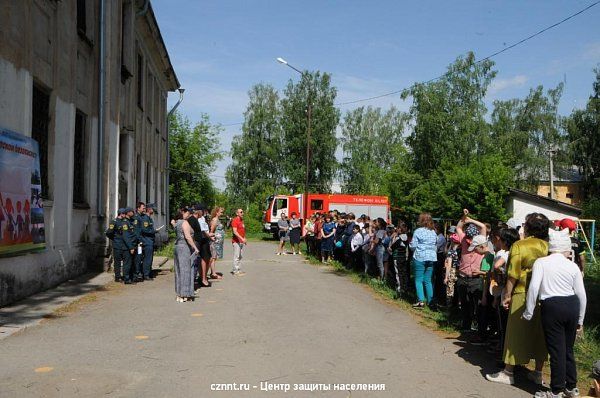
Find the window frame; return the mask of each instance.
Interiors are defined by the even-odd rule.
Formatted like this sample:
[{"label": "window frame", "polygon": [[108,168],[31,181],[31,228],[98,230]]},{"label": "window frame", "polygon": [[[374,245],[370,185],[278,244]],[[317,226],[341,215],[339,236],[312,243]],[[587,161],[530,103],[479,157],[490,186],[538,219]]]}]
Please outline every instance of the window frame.
[{"label": "window frame", "polygon": [[87,169],[86,165],[87,155],[86,147],[87,143],[87,130],[88,117],[85,113],[78,109],[76,109],[73,148],[73,181],[72,192],[73,196],[72,200],[74,208],[89,208],[86,189],[86,177],[85,173]]},{"label": "window frame", "polygon": [[[31,110],[32,114],[31,137],[38,143],[38,147],[40,160],[40,177],[41,181],[40,185],[42,192],[41,196],[43,200],[52,200],[52,195],[50,195],[50,183],[49,174],[50,160],[49,161],[50,152],[50,92],[43,87],[34,82],[32,86],[32,106]],[[36,105],[46,109],[36,114],[37,108]],[[41,112],[46,113],[41,117]]]},{"label": "window frame", "polygon": [[[324,204],[324,200],[320,199],[311,199],[310,208],[310,210],[315,210],[319,211],[323,210]],[[319,203],[320,203],[320,207],[315,207],[315,204]]]}]

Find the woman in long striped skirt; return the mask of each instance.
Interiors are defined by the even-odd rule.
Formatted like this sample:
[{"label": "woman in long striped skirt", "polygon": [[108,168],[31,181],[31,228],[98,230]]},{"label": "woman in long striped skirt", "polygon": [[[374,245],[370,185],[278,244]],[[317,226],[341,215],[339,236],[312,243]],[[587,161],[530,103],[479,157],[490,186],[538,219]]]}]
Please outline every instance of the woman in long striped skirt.
[{"label": "woman in long striped skirt", "polygon": [[194,288],[193,263],[199,252],[193,237],[194,235],[193,230],[187,220],[192,212],[187,208],[181,208],[180,213],[181,218],[175,222],[176,240],[174,250],[175,286],[178,302],[194,301]]}]

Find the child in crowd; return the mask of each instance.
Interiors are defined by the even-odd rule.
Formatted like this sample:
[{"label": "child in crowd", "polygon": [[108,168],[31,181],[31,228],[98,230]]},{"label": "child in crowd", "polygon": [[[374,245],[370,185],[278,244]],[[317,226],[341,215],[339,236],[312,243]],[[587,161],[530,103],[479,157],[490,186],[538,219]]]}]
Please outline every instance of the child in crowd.
[{"label": "child in crowd", "polygon": [[383,261],[384,265],[384,273],[383,280],[388,280],[391,274],[389,270],[389,266],[392,260],[391,253],[392,253],[391,246],[391,237],[395,229],[394,225],[390,224],[386,228],[386,232],[384,238],[382,239],[382,243],[384,247]]},{"label": "child in crowd", "polygon": [[369,252],[371,245],[371,241],[373,234],[370,223],[369,219],[365,224],[362,232],[363,236],[363,247],[362,245],[363,258],[364,272],[366,276],[368,276],[371,263],[373,260],[373,256]]},{"label": "child in crowd", "polygon": [[396,282],[396,290],[399,295],[408,290],[410,283],[410,274],[408,258],[408,252],[407,248],[409,243],[407,233],[408,229],[404,221],[400,221],[395,231],[392,236],[391,244],[393,265]]},{"label": "child in crowd", "polygon": [[355,270],[360,270],[361,268],[360,266],[362,262],[362,246],[364,242],[363,236],[361,232],[361,226],[356,222],[353,227],[353,233],[350,240],[351,257],[352,263],[352,268]]},{"label": "child in crowd", "polygon": [[[592,368],[592,372],[590,376],[593,380],[593,386],[590,390],[588,394],[589,397],[600,397],[600,360],[599,360],[594,363]],[[581,398],[585,398],[587,397],[583,397]]]},{"label": "child in crowd", "polygon": [[334,249],[334,238],[336,231],[336,225],[333,221],[333,219],[329,214],[325,216],[325,222],[321,228],[321,233],[322,239],[321,244],[322,262],[324,263],[330,261],[332,257]]},{"label": "child in crowd", "polygon": [[457,279],[457,271],[460,261],[460,240],[457,234],[453,233],[450,237],[450,247],[447,252],[445,263],[445,273],[444,284],[446,287],[446,302],[449,307],[456,304],[454,289],[455,283]]},{"label": "child in crowd", "polygon": [[471,252],[475,252],[483,256],[480,265],[480,271],[483,275],[483,287],[477,315],[478,327],[478,335],[470,342],[474,345],[485,345],[487,342],[487,332],[489,317],[489,305],[488,307],[489,292],[487,288],[489,277],[489,273],[493,264],[494,254],[490,252],[489,246],[489,242],[486,235],[475,235],[468,249]]},{"label": "child in crowd", "polygon": [[507,266],[510,249],[513,243],[519,240],[520,236],[516,229],[508,228],[502,228],[494,241],[496,249],[489,287],[489,291],[493,298],[492,307],[497,310],[498,329],[499,335],[499,345],[496,351],[500,353],[503,351],[504,341],[508,316],[508,311],[502,306],[500,302],[506,286],[507,278]]}]

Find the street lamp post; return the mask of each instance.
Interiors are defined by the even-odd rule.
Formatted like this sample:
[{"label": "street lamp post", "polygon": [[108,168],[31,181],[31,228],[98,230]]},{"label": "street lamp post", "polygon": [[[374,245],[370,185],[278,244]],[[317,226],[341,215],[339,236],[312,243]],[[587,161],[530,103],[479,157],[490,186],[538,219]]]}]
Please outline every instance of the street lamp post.
[{"label": "street lamp post", "polygon": [[[305,187],[305,194],[307,194],[309,189],[309,183],[310,149],[311,127],[312,109],[311,92],[309,87],[308,95],[307,116],[307,132],[306,155],[306,164]],[[301,76],[305,73],[290,64],[284,59],[278,56],[277,61],[280,63],[289,67],[300,74]]]}]

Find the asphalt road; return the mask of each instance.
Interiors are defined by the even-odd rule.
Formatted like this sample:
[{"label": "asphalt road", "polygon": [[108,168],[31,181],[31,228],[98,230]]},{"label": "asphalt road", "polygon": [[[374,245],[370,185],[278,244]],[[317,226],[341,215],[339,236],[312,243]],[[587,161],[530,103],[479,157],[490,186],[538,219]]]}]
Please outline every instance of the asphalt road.
[{"label": "asphalt road", "polygon": [[[166,271],[154,281],[132,286],[113,286],[63,315],[0,341],[0,397],[247,397],[296,397],[317,395],[327,397],[518,397],[531,395],[521,389],[487,382],[482,375],[482,363],[487,370],[495,369],[489,357],[476,355],[481,350],[458,341],[441,337],[419,325],[414,318],[400,309],[375,298],[367,289],[333,273],[326,268],[308,265],[298,256],[274,256],[275,246],[271,243],[251,242],[246,251],[243,266],[248,274],[236,277],[229,275],[231,249],[226,243],[226,258],[218,266],[226,278],[201,291],[195,302],[179,303],[175,301],[173,275]],[[351,384],[385,386],[385,391],[352,391]],[[233,388],[246,383],[250,391],[215,391],[214,387]],[[311,392],[292,390],[296,387],[318,388]],[[291,391],[265,391],[260,388],[287,389]]]}]

